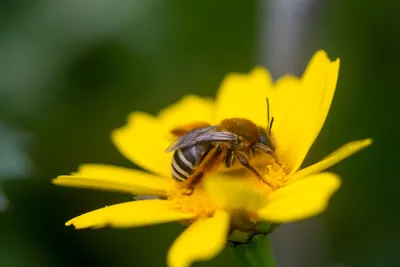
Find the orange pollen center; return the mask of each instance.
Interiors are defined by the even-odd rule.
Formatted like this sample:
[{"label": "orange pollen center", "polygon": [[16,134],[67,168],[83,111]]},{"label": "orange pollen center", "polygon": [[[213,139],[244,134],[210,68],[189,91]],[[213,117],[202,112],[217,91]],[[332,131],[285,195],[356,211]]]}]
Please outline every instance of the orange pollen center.
[{"label": "orange pollen center", "polygon": [[194,219],[195,220],[202,218],[212,217],[217,208],[216,204],[214,202],[199,184],[193,191],[186,188],[182,188],[181,186],[177,186],[175,190],[171,191],[169,195],[168,194],[168,199],[174,203],[176,209],[182,211],[186,213],[192,213],[196,215]]},{"label": "orange pollen center", "polygon": [[[168,193],[168,199],[174,203],[175,209],[187,213],[192,213],[196,215],[193,221],[202,218],[212,217],[217,208],[217,205],[203,188],[201,183],[197,184],[193,190],[185,187],[183,183],[177,181],[176,187]],[[250,173],[246,175],[232,175],[232,179],[242,179],[248,182],[248,185],[257,188],[261,194],[267,195],[281,187],[286,180],[287,175],[284,171],[284,167],[274,162],[269,165],[261,172],[265,180],[262,180]],[[202,179],[207,179],[210,177],[205,177]]]}]

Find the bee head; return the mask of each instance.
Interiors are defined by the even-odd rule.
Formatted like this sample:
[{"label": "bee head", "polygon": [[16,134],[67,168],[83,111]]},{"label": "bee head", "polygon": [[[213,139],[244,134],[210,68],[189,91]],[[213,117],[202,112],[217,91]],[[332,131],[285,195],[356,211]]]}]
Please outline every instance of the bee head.
[{"label": "bee head", "polygon": [[269,133],[263,128],[262,127],[258,127],[259,131],[259,143],[266,146],[272,150],[276,149],[271,139],[271,137]]}]

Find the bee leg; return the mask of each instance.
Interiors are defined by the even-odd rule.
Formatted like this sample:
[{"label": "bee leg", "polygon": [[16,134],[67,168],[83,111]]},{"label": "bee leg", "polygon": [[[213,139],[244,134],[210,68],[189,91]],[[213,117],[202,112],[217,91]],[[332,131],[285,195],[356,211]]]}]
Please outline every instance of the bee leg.
[{"label": "bee leg", "polygon": [[194,188],[195,185],[198,184],[207,172],[212,170],[218,164],[221,162],[219,159],[222,153],[222,150],[218,147],[213,147],[207,154],[201,162],[200,164],[195,170],[191,176],[186,179],[186,184],[188,188]]},{"label": "bee leg", "polygon": [[235,157],[234,156],[232,152],[232,149],[229,149],[229,151],[228,149],[224,160],[225,162],[225,166],[228,168],[230,168],[232,165]]},{"label": "bee leg", "polygon": [[258,143],[254,145],[254,148],[259,150],[267,154],[270,154],[274,159],[277,164],[282,165],[277,159],[275,152],[270,148],[267,146],[261,143]]},{"label": "bee leg", "polygon": [[234,155],[239,161],[242,165],[253,173],[260,179],[269,186],[272,187],[264,178],[255,168],[251,165],[246,156],[239,152],[234,152]]},{"label": "bee leg", "polygon": [[188,188],[188,192],[181,193],[184,195],[187,195],[188,196],[192,195],[194,191],[194,187],[188,187],[187,190]]},{"label": "bee leg", "polygon": [[273,156],[275,159],[275,154],[273,150],[269,147],[261,143],[256,143],[255,145],[254,143],[254,148],[259,150],[267,154],[269,154]]}]

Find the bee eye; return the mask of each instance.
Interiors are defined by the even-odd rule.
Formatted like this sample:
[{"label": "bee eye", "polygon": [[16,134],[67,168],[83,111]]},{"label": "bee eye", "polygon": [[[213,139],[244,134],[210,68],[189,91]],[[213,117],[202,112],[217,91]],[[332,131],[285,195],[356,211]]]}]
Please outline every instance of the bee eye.
[{"label": "bee eye", "polygon": [[260,139],[261,143],[265,144],[266,145],[267,145],[267,141],[265,136],[261,136]]}]

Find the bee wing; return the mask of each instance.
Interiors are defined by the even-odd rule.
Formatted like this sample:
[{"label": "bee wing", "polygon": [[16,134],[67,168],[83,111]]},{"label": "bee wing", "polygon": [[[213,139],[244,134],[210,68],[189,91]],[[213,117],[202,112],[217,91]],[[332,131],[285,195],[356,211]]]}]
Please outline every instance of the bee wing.
[{"label": "bee wing", "polygon": [[168,147],[166,151],[167,153],[183,148],[195,145],[199,143],[205,142],[218,141],[234,141],[236,138],[236,134],[229,132],[220,132],[216,131],[215,125],[210,127],[206,127],[197,129],[181,137],[176,140]]},{"label": "bee wing", "polygon": [[205,127],[196,129],[184,135],[177,139],[167,148],[166,152],[168,153],[179,149],[185,147],[191,146],[196,144],[196,138],[207,132],[212,131],[210,132],[216,131],[216,127],[214,126],[210,126],[212,127]]},{"label": "bee wing", "polygon": [[200,135],[195,138],[195,141],[198,142],[204,142],[217,141],[215,142],[222,141],[232,141],[236,140],[237,136],[237,135],[231,132],[207,132],[205,133]]}]

